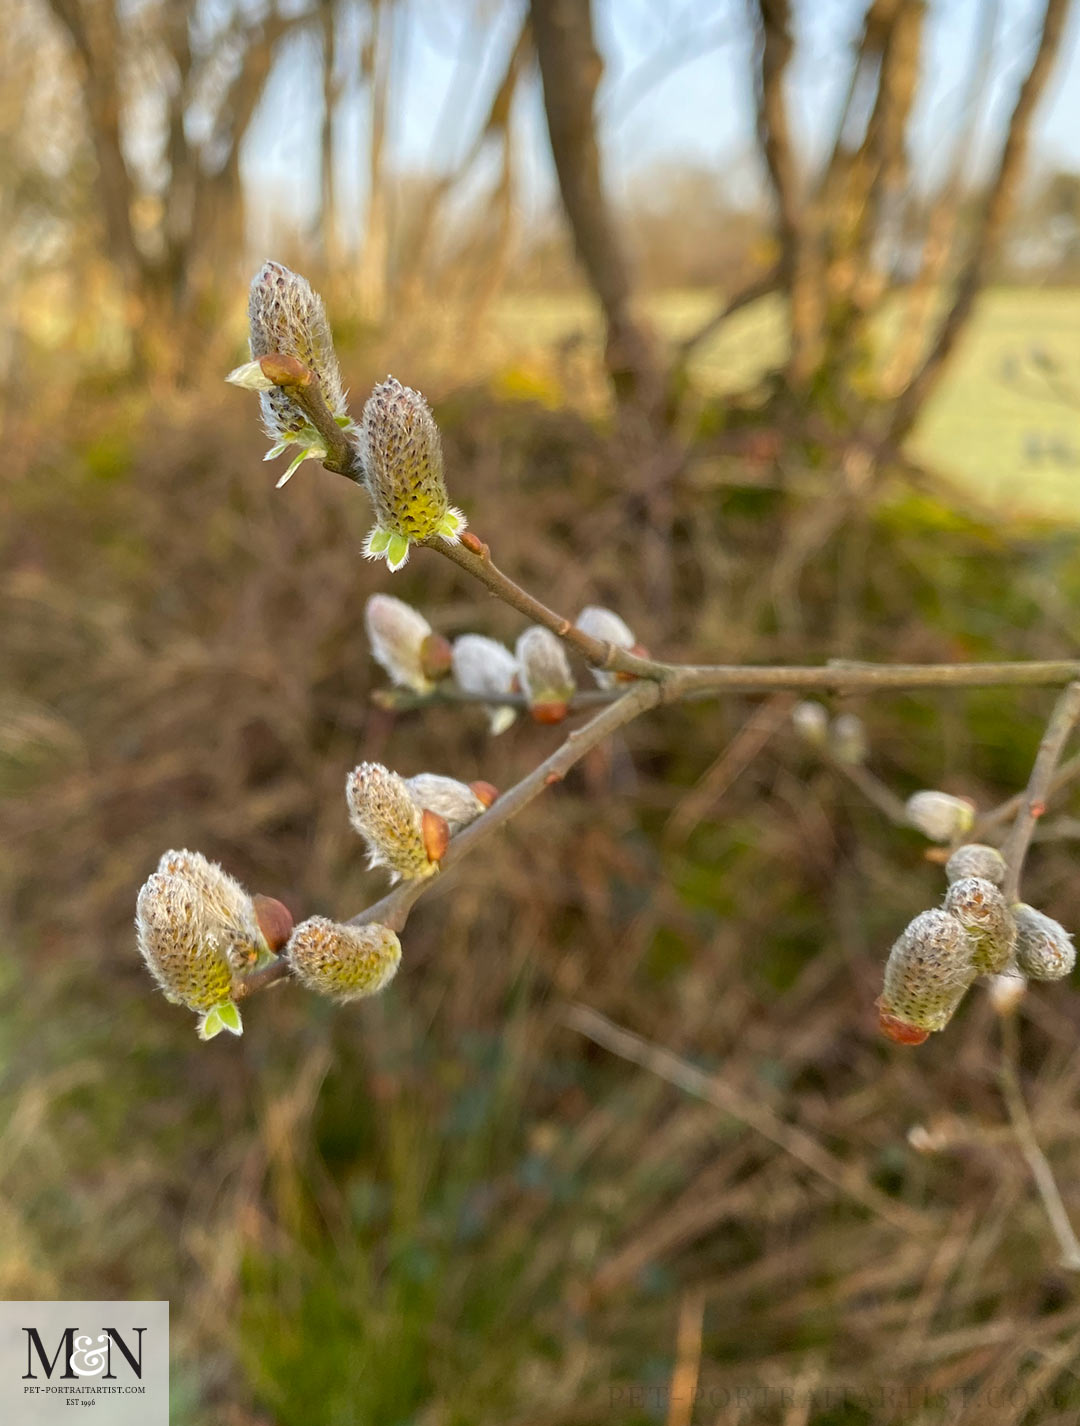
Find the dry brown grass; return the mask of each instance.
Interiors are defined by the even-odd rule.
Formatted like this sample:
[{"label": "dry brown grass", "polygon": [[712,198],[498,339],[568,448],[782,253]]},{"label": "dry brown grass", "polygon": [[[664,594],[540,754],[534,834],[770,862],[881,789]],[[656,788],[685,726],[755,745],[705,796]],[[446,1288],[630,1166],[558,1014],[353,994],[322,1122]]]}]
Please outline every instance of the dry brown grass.
[{"label": "dry brown grass", "polygon": [[[402,975],[377,1004],[336,1012],[283,988],[249,1005],[243,1041],[199,1046],[185,1018],[154,995],[132,951],[134,890],[167,845],[193,844],[300,913],[353,913],[381,890],[345,821],[343,775],[361,757],[509,784],[551,747],[559,732],[522,725],[492,744],[477,717],[447,709],[397,716],[374,709],[360,611],[388,576],[358,558],[368,512],[358,491],[309,465],[276,495],[245,400],[233,394],[127,414],[120,398],[75,411],[63,436],[22,433],[4,488],[0,924],[5,934],[0,1241],[4,1296],[165,1296],[173,1301],[178,1421],[256,1423],[326,1422],[532,1423],[632,1422],[1039,1426],[1075,1420],[1080,1309],[1003,1118],[993,1017],[981,996],[918,1053],[876,1039],[870,1012],[886,947],[902,922],[940,895],[916,838],[885,827],[779,726],[721,776],[701,781],[756,708],[740,698],[659,713],[586,765],[419,909],[408,926]],[[657,652],[727,658],[1058,656],[1075,646],[1076,557],[1035,531],[1016,541],[905,491],[818,525],[829,472],[725,454],[704,436],[680,482],[671,544],[646,526],[644,493],[656,474],[633,450],[574,419],[465,392],[441,405],[454,496],[509,570],[564,609],[613,602]],[[1050,694],[1013,692],[891,698],[865,706],[876,768],[905,792],[928,783],[993,801],[1023,783]],[[1031,995],[1022,1024],[1025,1087],[1037,1129],[1075,1215],[1080,1161],[1076,1001],[1066,986]],[[760,1132],[590,1044],[563,1023],[576,1000],[720,1076],[733,1101],[801,1133],[850,1177],[837,1183]],[[421,551],[392,585],[448,632],[516,633],[513,617]],[[1067,842],[1035,849],[1028,897],[1080,927],[1080,888]],[[919,1154],[905,1137],[914,1123],[940,1127],[941,1150]],[[668,1400],[672,1376],[700,1393],[693,1410]],[[652,577],[669,560],[672,603]]]}]

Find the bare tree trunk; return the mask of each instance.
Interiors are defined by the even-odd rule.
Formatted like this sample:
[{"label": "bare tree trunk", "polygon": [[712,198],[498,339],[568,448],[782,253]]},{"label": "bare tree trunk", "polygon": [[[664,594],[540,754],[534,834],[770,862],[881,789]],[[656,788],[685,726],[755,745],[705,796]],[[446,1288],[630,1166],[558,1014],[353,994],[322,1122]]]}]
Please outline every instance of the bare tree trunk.
[{"label": "bare tree trunk", "polygon": [[788,290],[791,348],[787,371],[788,384],[794,389],[805,388],[822,363],[825,346],[825,313],[822,259],[815,215],[802,201],[797,165],[791,139],[784,85],[785,73],[793,52],[789,0],[758,0],[759,32],[759,60],[756,91],[758,135],[777,206],[782,269]]},{"label": "bare tree trunk", "polygon": [[532,27],[541,73],[550,140],[564,207],[573,233],[576,251],[604,313],[607,331],[606,362],[618,401],[641,406],[656,418],[659,414],[661,383],[652,339],[633,314],[630,268],[606,195],[595,127],[595,96],[603,66],[595,45],[590,0],[531,0]]},{"label": "bare tree trunk", "polygon": [[925,403],[940,382],[952,352],[967,323],[996,251],[1021,178],[1036,107],[1055,64],[1070,6],[1070,0],[1047,0],[1037,47],[1028,72],[1017,95],[996,174],[992,182],[974,245],[959,279],[953,300],[926,359],[895,403],[888,432],[889,438],[896,442],[909,433]]},{"label": "bare tree trunk", "polygon": [[335,76],[336,58],[335,0],[322,0],[320,11],[322,43],[322,89],[323,107],[320,140],[321,189],[320,226],[324,262],[330,272],[336,271],[341,255],[337,226],[337,199],[334,166],[334,120],[338,97],[338,84]]},{"label": "bare tree trunk", "polygon": [[907,294],[901,329],[881,382],[883,391],[895,398],[911,380],[917,368],[933,309],[934,298],[942,281],[953,250],[965,180],[970,167],[973,144],[980,110],[980,99],[988,83],[1000,10],[1000,0],[987,0],[981,9],[975,61],[971,69],[963,110],[964,122],[955,146],[949,174],[931,208],[918,273]]},{"label": "bare tree trunk", "polygon": [[371,29],[363,57],[363,68],[370,88],[369,189],[365,228],[360,256],[357,287],[360,310],[365,319],[378,323],[385,318],[387,304],[389,248],[389,210],[385,161],[389,85],[393,43],[393,0],[371,0]]}]

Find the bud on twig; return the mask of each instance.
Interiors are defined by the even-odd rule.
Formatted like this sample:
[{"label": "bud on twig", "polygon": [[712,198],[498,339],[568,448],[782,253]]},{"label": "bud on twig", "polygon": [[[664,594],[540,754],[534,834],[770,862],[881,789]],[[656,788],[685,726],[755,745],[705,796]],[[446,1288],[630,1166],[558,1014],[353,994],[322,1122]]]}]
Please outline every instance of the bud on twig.
[{"label": "bud on twig", "polygon": [[[267,370],[260,358],[281,357],[294,359],[317,378],[327,407],[339,425],[348,425],[348,413],[332,338],[323,303],[304,278],[281,264],[267,261],[252,281],[249,300],[250,348],[253,361],[229,374],[228,381],[259,390],[264,427],[273,444],[265,459],[273,459],[293,444],[300,450],[277,485],[283,485],[305,459],[327,459],[326,444],[301,407],[281,385],[261,383],[279,373]],[[253,370],[259,365],[259,377]]]},{"label": "bud on twig", "polygon": [[816,701],[805,700],[798,703],[792,711],[792,723],[799,736],[811,747],[821,749],[827,745],[829,729],[829,716],[825,707]]},{"label": "bud on twig", "polygon": [[978,877],[964,877],[950,884],[944,903],[945,910],[956,918],[970,935],[973,943],[973,963],[979,973],[998,974],[1009,964],[1016,943],[1017,927],[1001,892],[992,882]]},{"label": "bud on twig", "polygon": [[199,1038],[208,1040],[225,1029],[239,1035],[243,1028],[238,1010],[232,999],[232,969],[227,952],[227,941],[202,888],[182,876],[158,872],[150,876],[139,892],[136,910],[137,943],[144,962],[167,999],[199,1013]]},{"label": "bud on twig", "polygon": [[500,643],[484,636],[466,633],[454,641],[452,652],[452,670],[455,683],[463,692],[491,698],[493,702],[487,707],[492,735],[498,735],[512,724],[517,715],[514,706],[497,704],[498,697],[512,693],[518,676],[518,664],[512,653]]},{"label": "bud on twig", "polygon": [[856,714],[844,713],[835,718],[829,729],[829,742],[833,756],[838,762],[850,766],[857,766],[865,762],[868,754],[868,747],[865,727],[862,720]]},{"label": "bud on twig", "polygon": [[484,812],[495,798],[485,801],[476,789],[496,792],[489,784],[480,783],[468,785],[446,776],[424,773],[405,780],[405,784],[418,807],[435,812],[445,820],[451,836],[473,821]]},{"label": "bud on twig", "polygon": [[384,988],[394,976],[400,963],[401,949],[397,935],[386,926],[375,923],[357,927],[336,923],[324,917],[313,917],[297,925],[284,952],[297,978],[310,990],[340,1002],[345,1002],[374,994]]},{"label": "bud on twig", "polygon": [[[611,644],[618,648],[631,651],[636,647],[636,639],[629,627],[616,612],[601,606],[588,606],[581,611],[576,621],[577,628],[594,639]],[[612,689],[619,681],[619,675],[609,670],[591,667],[590,670],[598,686],[604,689]]]},{"label": "bud on twig", "polygon": [[364,552],[368,558],[385,557],[391,572],[401,567],[408,560],[410,544],[438,537],[456,544],[467,523],[461,511],[449,506],[443,471],[443,456],[439,431],[427,403],[419,393],[390,377],[375,387],[365,406],[360,427],[360,449],[365,483],[374,507],[376,525],[367,537]]},{"label": "bud on twig", "polygon": [[1016,965],[1025,976],[1035,980],[1048,981],[1060,979],[1069,974],[1074,967],[1076,954],[1071,935],[1055,920],[1025,903],[1018,903],[1011,908],[1017,926]]},{"label": "bud on twig", "polygon": [[365,762],[350,772],[346,785],[346,795],[351,823],[368,844],[368,860],[371,867],[384,866],[390,871],[392,880],[425,878],[438,870],[437,859],[433,860],[429,852],[434,830],[429,820],[426,838],[423,812],[413,799],[404,780],[380,764]]},{"label": "bud on twig", "polygon": [[913,794],[906,803],[906,811],[910,825],[924,834],[928,839],[940,843],[947,843],[957,840],[970,830],[974,822],[974,805],[967,799],[953,796],[937,790],[925,790]]},{"label": "bud on twig", "polygon": [[949,857],[945,865],[946,878],[950,884],[967,877],[977,877],[991,882],[999,887],[1003,884],[1007,870],[1007,866],[1003,856],[997,849],[984,844],[968,843],[957,848]]},{"label": "bud on twig", "polygon": [[253,898],[254,912],[262,939],[269,951],[275,955],[280,952],[289,938],[294,924],[292,914],[281,901],[261,894],[256,894]]},{"label": "bud on twig", "polygon": [[575,685],[563,644],[544,626],[534,625],[524,631],[518,638],[515,651],[523,690],[535,721],[543,723],[559,723],[566,717],[569,703],[575,692]]},{"label": "bud on twig", "polygon": [[968,934],[956,919],[945,910],[933,909],[916,916],[893,945],[886,965],[883,991],[878,1001],[880,1027],[882,1032],[899,1043],[921,1044],[932,1032],[941,1030],[948,1023],[977,973],[972,961],[972,942]]},{"label": "bud on twig", "polygon": [[386,671],[394,684],[408,688],[419,694],[428,694],[434,687],[434,680],[449,671],[450,649],[446,640],[432,632],[431,626],[419,612],[403,601],[388,595],[376,594],[369,598],[365,607],[365,625],[373,657]]}]

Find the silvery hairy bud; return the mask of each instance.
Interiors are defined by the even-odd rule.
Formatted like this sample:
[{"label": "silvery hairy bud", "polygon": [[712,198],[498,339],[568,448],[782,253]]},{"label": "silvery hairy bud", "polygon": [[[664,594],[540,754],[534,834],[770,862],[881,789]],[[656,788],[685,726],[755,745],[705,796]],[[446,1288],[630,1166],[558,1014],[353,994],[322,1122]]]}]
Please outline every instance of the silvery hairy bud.
[{"label": "silvery hairy bud", "polygon": [[436,682],[450,671],[451,649],[447,639],[434,633],[424,616],[403,601],[384,594],[376,594],[369,598],[365,607],[365,625],[373,657],[388,674],[393,683],[423,695],[432,691]]},{"label": "silvery hairy bud", "polygon": [[827,745],[829,729],[829,716],[825,706],[815,701],[805,700],[798,703],[792,711],[792,723],[799,736],[810,746],[820,749]]},{"label": "silvery hairy bud", "polygon": [[[577,617],[576,627],[584,633],[600,642],[612,644],[617,648],[632,652],[639,649],[635,636],[623,619],[616,612],[601,606],[586,606]],[[601,668],[589,668],[598,686],[604,689],[612,689],[620,680],[620,674]]]},{"label": "silvery hairy bud", "polygon": [[400,964],[401,948],[397,935],[387,927],[376,923],[360,926],[339,924],[323,917],[312,917],[296,926],[284,952],[297,978],[309,990],[341,1003],[378,993],[392,980]]},{"label": "silvery hairy bud", "polygon": [[350,423],[331,333],[322,300],[303,277],[281,264],[270,261],[264,264],[252,281],[249,299],[249,342],[252,361],[228,374],[228,382],[259,391],[264,428],[273,444],[265,459],[273,459],[294,445],[300,450],[278,483],[281,487],[305,459],[325,460],[327,454],[323,438],[310,423],[301,406],[266,373],[263,358],[289,357],[312,373],[335,420],[344,427]]},{"label": "silvery hairy bud", "polygon": [[449,506],[443,471],[443,458],[440,434],[427,403],[419,393],[390,377],[374,388],[364,408],[360,429],[360,451],[365,483],[374,508],[376,524],[368,536],[363,553],[370,558],[385,558],[391,572],[406,564],[411,544],[437,537],[456,544],[467,522],[461,511]]},{"label": "silvery hairy bud", "polygon": [[404,781],[416,805],[422,810],[430,810],[446,820],[451,836],[471,823],[492,805],[498,794],[496,789],[489,783],[481,781],[466,784],[449,777],[423,772]]},{"label": "silvery hairy bud", "polygon": [[436,813],[418,807],[403,779],[380,764],[365,762],[350,772],[345,786],[350,821],[367,843],[369,866],[386,866],[393,881],[426,877],[436,872],[449,840],[449,829],[445,820]]},{"label": "silvery hairy bud", "polygon": [[945,910],[956,918],[973,939],[973,963],[980,973],[998,974],[1009,964],[1016,943],[1017,929],[1014,919],[999,888],[989,881],[978,877],[964,877],[949,885],[944,904]]},{"label": "silvery hairy bud", "polygon": [[565,718],[576,688],[564,647],[558,638],[546,628],[535,624],[524,631],[517,640],[515,651],[521,684],[534,720],[541,723],[557,723]]},{"label": "silvery hairy bud", "polygon": [[868,754],[868,745],[865,727],[862,720],[855,714],[845,713],[835,718],[830,726],[828,741],[833,756],[838,762],[850,766],[860,765],[865,762]]},{"label": "silvery hairy bud", "polygon": [[900,1044],[919,1044],[948,1023],[978,973],[972,962],[972,940],[956,918],[942,909],[925,911],[913,919],[892,947],[886,966],[883,991],[878,1001],[880,1027],[883,1033]]},{"label": "silvery hairy bud", "polygon": [[1076,953],[1071,935],[1055,920],[1025,903],[1018,903],[1011,909],[1018,929],[1015,956],[1017,968],[1030,979],[1046,981],[1061,979],[1070,973],[1075,963]]},{"label": "silvery hairy bud", "polygon": [[512,694],[518,689],[519,672],[517,661],[511,652],[495,640],[477,634],[464,634],[454,641],[452,652],[452,671],[455,683],[463,692],[491,698],[492,702],[487,705],[491,734],[497,735],[506,730],[515,720],[517,713],[513,706],[497,703],[499,697]]},{"label": "silvery hairy bud", "polygon": [[925,790],[913,794],[906,803],[906,810],[909,823],[933,842],[948,843],[963,837],[971,828],[974,822],[974,806],[969,800],[934,790]]},{"label": "silvery hairy bud", "polygon": [[957,848],[950,856],[945,865],[946,878],[950,884],[968,877],[976,877],[990,882],[999,887],[1003,884],[1007,868],[1004,858],[997,849],[984,844],[968,843]]}]

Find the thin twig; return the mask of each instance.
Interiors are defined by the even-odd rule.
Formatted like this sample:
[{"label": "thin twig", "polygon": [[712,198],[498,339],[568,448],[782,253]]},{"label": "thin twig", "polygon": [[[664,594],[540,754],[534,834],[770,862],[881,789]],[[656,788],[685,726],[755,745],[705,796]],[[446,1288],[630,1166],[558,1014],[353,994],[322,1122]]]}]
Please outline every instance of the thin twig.
[{"label": "thin twig", "polygon": [[705,1073],[672,1052],[621,1027],[587,1006],[571,1003],[564,1012],[564,1024],[616,1055],[636,1064],[695,1097],[708,1102],[761,1135],[830,1184],[904,1232],[917,1236],[927,1233],[928,1221],[920,1214],[878,1190],[853,1167],[836,1158],[806,1131],[781,1119],[767,1106],[751,1099],[717,1076]]},{"label": "thin twig", "polygon": [[[437,876],[407,881],[351,919],[350,925],[383,924],[400,933],[417,901],[483,841],[495,833],[549,787],[562,781],[566,774],[585,754],[611,734],[659,702],[661,692],[655,682],[638,682],[616,702],[602,709],[588,722],[571,732],[557,750],[523,779],[497,799],[490,809],[452,839]],[[233,992],[242,999],[290,975],[288,964],[280,960],[244,978]]]},{"label": "thin twig", "polygon": [[1074,681],[1059,696],[1045,730],[1022,801],[1002,850],[1008,868],[1003,889],[1006,900],[1011,903],[1018,899],[1023,866],[1037,821],[1045,812],[1052,781],[1068,739],[1080,717],[1080,682]]},{"label": "thin twig", "polygon": [[[978,817],[971,834],[972,840],[981,840],[987,833],[1000,825],[1013,819],[1024,803],[1027,791],[1022,791],[1013,795],[995,807]],[[1050,784],[1051,795],[1060,791],[1080,776],[1080,753],[1063,762],[1054,774]]]},{"label": "thin twig", "polygon": [[1080,1243],[1072,1226],[1049,1163],[1039,1144],[1023,1097],[1018,1070],[1018,1037],[1015,1015],[1003,1015],[1001,1019],[1001,1056],[999,1076],[1003,1096],[1017,1142],[1031,1171],[1048,1219],[1061,1251],[1061,1266],[1070,1271],[1080,1271]]}]

